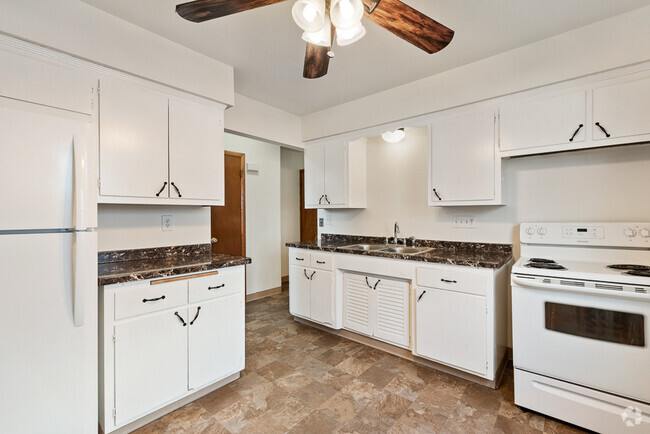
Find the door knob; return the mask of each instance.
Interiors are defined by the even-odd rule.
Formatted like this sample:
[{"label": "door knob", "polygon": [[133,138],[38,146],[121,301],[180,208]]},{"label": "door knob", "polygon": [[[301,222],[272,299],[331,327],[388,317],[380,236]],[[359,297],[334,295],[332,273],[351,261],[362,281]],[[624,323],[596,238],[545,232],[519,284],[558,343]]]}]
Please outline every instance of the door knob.
[{"label": "door knob", "polygon": [[212,237],[211,239],[211,243],[214,244],[215,244],[219,241],[218,240],[216,237]]}]

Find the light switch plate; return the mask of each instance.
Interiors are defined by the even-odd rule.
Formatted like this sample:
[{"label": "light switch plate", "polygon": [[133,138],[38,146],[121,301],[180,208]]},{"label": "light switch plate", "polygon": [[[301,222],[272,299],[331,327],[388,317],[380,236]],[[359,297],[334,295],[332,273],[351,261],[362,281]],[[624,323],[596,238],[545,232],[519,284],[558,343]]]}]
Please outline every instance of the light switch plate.
[{"label": "light switch plate", "polygon": [[317,220],[319,221],[319,227],[324,227],[324,219],[325,218],[321,217]]},{"label": "light switch plate", "polygon": [[161,221],[162,227],[162,231],[173,231],[173,215],[162,215]]},{"label": "light switch plate", "polygon": [[453,216],[452,219],[452,226],[455,228],[459,228],[476,229],[476,216]]}]

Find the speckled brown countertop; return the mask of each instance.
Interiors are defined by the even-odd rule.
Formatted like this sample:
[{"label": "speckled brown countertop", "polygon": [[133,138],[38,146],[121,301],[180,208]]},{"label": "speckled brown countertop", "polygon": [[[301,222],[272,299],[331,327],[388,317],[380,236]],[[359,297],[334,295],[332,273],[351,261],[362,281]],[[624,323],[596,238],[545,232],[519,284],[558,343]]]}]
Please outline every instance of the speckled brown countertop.
[{"label": "speckled brown countertop", "polygon": [[195,245],[103,252],[99,252],[98,284],[101,286],[184,274],[200,272],[229,267],[250,264],[251,258],[219,254],[212,254],[210,250],[210,244],[200,244]]},{"label": "speckled brown countertop", "polygon": [[500,268],[508,263],[512,258],[512,245],[506,244],[456,242],[450,241],[417,240],[414,246],[431,248],[433,250],[414,255],[406,255],[388,252],[349,250],[341,247],[356,244],[386,244],[386,237],[372,237],[329,234],[322,234],[321,239],[307,242],[286,243],[287,247],[299,248],[331,252],[343,253],[423,262],[496,269]]}]

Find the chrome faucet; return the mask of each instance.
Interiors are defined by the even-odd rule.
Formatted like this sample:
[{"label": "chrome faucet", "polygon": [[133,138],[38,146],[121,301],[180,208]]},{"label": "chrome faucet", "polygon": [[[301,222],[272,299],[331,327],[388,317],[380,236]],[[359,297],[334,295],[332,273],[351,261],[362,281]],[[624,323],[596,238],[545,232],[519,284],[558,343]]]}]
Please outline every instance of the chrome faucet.
[{"label": "chrome faucet", "polygon": [[400,230],[398,222],[396,221],[394,225],[394,244],[397,245],[398,243],[398,234],[400,234]]}]

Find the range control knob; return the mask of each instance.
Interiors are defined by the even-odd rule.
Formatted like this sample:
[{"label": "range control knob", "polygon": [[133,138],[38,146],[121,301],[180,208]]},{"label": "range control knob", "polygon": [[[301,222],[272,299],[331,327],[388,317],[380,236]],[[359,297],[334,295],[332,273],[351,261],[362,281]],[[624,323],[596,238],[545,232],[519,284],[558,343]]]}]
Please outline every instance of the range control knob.
[{"label": "range control knob", "polygon": [[632,228],[627,228],[625,229],[624,230],[624,235],[627,237],[631,238],[635,236],[636,236],[636,230]]},{"label": "range control knob", "polygon": [[639,232],[640,235],[646,238],[650,237],[650,230],[647,228],[641,228]]},{"label": "range control knob", "polygon": [[531,236],[535,234],[535,229],[532,227],[528,227],[525,231],[527,235],[529,235]]},{"label": "range control knob", "polygon": [[537,232],[538,234],[543,236],[544,235],[548,232],[547,231],[545,228],[541,227],[537,229]]}]

